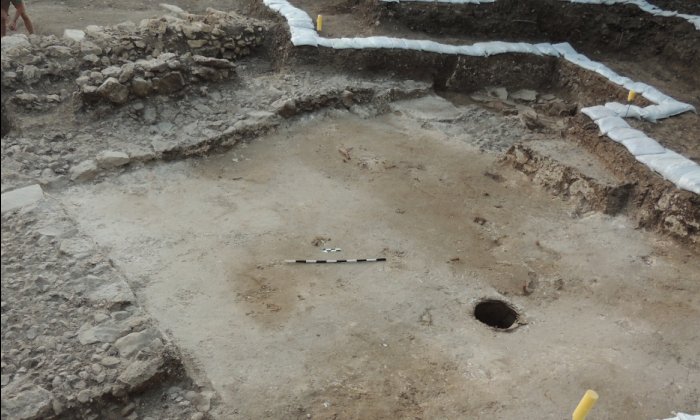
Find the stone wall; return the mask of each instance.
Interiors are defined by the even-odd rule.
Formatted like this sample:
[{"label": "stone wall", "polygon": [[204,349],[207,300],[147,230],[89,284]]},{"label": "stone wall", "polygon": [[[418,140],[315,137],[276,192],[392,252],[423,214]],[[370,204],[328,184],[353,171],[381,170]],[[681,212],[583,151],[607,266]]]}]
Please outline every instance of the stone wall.
[{"label": "stone wall", "polygon": [[[141,97],[151,94],[170,94],[178,91],[188,84],[206,81],[219,81],[232,77],[235,73],[232,61],[251,54],[263,43],[268,26],[260,21],[231,13],[209,9],[205,15],[196,15],[184,12],[141,21],[138,25],[128,22],[110,27],[88,26],[85,31],[67,30],[64,37],[14,35],[3,39],[2,58],[2,77],[3,99],[12,93],[24,95],[11,102],[29,109],[44,109],[71,96],[77,85],[80,97],[90,104],[103,99],[115,104],[123,104],[130,96]],[[31,90],[42,91],[35,93],[58,95],[60,100],[43,101],[41,95],[35,99]]]}]

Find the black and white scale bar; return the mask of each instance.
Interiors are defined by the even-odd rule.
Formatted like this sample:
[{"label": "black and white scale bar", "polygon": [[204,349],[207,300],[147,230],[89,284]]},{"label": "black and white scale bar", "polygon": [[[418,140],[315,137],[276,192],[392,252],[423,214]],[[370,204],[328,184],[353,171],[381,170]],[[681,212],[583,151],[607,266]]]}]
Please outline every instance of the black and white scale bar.
[{"label": "black and white scale bar", "polygon": [[369,259],[348,259],[326,260],[285,260],[285,263],[292,263],[313,264],[338,263],[348,263],[371,262],[379,262],[386,261],[386,258],[371,258]]}]

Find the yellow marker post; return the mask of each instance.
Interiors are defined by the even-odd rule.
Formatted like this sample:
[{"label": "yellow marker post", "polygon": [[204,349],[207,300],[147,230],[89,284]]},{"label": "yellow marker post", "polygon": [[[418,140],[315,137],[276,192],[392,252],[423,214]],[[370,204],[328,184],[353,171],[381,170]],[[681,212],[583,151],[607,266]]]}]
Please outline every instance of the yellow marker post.
[{"label": "yellow marker post", "polygon": [[596,403],[599,397],[595,391],[591,390],[587,390],[583,397],[574,411],[572,415],[572,420],[585,420],[588,414],[593,407]]},{"label": "yellow marker post", "polygon": [[319,14],[317,17],[317,22],[316,28],[317,26],[317,31],[320,32],[322,31],[323,21],[322,15]]},{"label": "yellow marker post", "polygon": [[636,93],[634,90],[630,90],[627,97],[628,107],[625,114],[625,117],[627,117],[632,103],[636,97]]}]

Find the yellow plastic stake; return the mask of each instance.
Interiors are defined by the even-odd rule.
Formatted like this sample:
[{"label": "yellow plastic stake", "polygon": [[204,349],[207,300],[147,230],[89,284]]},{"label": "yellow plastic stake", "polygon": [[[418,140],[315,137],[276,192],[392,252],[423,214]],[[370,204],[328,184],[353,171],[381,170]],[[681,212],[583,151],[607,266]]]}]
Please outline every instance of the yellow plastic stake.
[{"label": "yellow plastic stake", "polygon": [[572,420],[585,420],[588,414],[593,407],[596,403],[599,397],[595,391],[591,390],[587,390],[583,397],[574,411],[572,415]]},{"label": "yellow plastic stake", "polygon": [[322,15],[319,14],[317,17],[317,31],[320,32],[322,31],[323,21]]},{"label": "yellow plastic stake", "polygon": [[628,107],[625,114],[625,117],[627,117],[632,103],[636,97],[636,93],[634,90],[630,90],[628,94],[627,100],[628,102]]}]

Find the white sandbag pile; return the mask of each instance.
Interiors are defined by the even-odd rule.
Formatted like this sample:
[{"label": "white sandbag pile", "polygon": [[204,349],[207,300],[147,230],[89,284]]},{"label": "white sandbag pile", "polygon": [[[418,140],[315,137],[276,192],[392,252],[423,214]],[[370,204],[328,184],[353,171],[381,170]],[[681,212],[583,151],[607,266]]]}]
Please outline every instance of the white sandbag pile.
[{"label": "white sandbag pile", "polygon": [[[642,132],[632,128],[622,119],[629,117],[654,121],[696,109],[692,105],[680,102],[644,83],[634,81],[618,74],[603,64],[592,60],[578,52],[568,43],[551,44],[547,43],[532,44],[520,42],[491,41],[460,46],[443,44],[428,40],[410,40],[383,36],[344,38],[326,38],[319,35],[310,16],[300,9],[293,6],[286,0],[263,0],[264,4],[283,15],[289,24],[292,44],[296,46],[309,46],[339,49],[396,49],[422,51],[434,53],[473,56],[486,56],[508,53],[520,53],[561,57],[585,69],[598,73],[613,83],[638,93],[655,104],[643,108],[612,102],[582,109],[583,113],[592,119],[598,126],[602,134],[623,145],[639,161],[645,164],[679,187],[700,194],[700,166],[688,159],[665,148]],[[598,4],[633,3],[646,10],[652,10],[644,0],[570,0],[574,2]],[[435,0],[439,2],[464,3],[485,3],[493,0]]]}]

